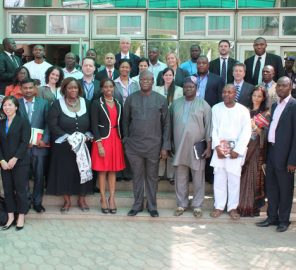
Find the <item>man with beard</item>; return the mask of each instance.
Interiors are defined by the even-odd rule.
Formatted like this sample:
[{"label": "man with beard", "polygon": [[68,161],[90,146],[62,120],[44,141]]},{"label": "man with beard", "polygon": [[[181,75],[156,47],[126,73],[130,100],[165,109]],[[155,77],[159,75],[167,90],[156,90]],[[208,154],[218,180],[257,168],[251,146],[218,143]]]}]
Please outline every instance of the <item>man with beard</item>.
[{"label": "man with beard", "polygon": [[154,79],[153,73],[145,69],[140,75],[139,79],[141,90],[134,93],[128,96],[125,102],[123,113],[123,131],[124,137],[123,141],[126,155],[131,165],[133,176],[133,183],[134,203],[131,210],[128,212],[128,216],[134,216],[143,210],[144,205],[144,186],[146,191],[148,211],[152,217],[158,217],[156,195],[157,191],[159,158],[166,159],[168,155],[168,150],[170,150],[170,119],[168,111],[168,107],[166,99],[158,93],[152,90]]},{"label": "man with beard", "polygon": [[191,59],[181,64],[180,67],[181,68],[188,71],[189,75],[193,75],[197,73],[197,60],[199,57],[201,53],[201,49],[199,45],[195,44],[193,44],[190,48],[190,53]]},{"label": "man with beard", "polygon": [[237,64],[237,60],[234,59],[229,56],[231,48],[230,45],[231,45],[229,41],[227,40],[221,40],[218,45],[219,54],[220,54],[219,58],[215,59],[210,62],[209,71],[221,77],[226,85],[228,83],[233,83],[234,79],[233,74],[233,67],[236,62]]},{"label": "man with beard", "polygon": [[248,109],[235,101],[236,95],[236,89],[233,84],[224,85],[222,96],[223,102],[216,104],[212,109],[212,123],[213,127],[212,134],[212,148],[214,152],[211,162],[211,166],[214,167],[214,209],[210,216],[217,218],[222,214],[227,202],[227,210],[232,220],[236,220],[240,217],[237,211],[237,207],[239,202],[241,170],[247,150],[247,146],[251,136],[251,121]]},{"label": "man with beard", "polygon": [[31,78],[37,80],[38,84],[40,84],[40,86],[42,86],[46,85],[45,78],[45,72],[46,72],[48,68],[52,66],[51,64],[45,61],[44,55],[44,47],[41,45],[35,45],[33,48],[33,52],[34,60],[29,62],[23,65],[29,70],[29,71]]}]

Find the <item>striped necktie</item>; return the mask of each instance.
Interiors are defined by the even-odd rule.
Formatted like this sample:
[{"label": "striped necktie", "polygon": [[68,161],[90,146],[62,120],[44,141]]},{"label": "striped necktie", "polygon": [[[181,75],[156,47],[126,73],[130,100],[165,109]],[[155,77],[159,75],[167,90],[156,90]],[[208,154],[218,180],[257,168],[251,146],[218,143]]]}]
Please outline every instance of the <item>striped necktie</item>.
[{"label": "striped necktie", "polygon": [[240,94],[240,86],[238,85],[235,86],[236,90],[236,94],[235,101],[237,102],[239,98]]}]

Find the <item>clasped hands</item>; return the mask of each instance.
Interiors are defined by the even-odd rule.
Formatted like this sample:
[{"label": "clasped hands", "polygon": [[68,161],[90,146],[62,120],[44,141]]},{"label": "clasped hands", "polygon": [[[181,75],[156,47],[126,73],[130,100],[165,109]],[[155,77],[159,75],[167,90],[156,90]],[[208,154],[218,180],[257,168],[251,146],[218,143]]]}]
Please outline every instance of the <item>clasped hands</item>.
[{"label": "clasped hands", "polygon": [[[221,159],[227,158],[226,157],[223,151],[220,146],[217,146],[216,149],[218,158]],[[230,159],[234,159],[238,158],[239,154],[236,152],[232,150],[229,153],[229,155]]]},{"label": "clasped hands", "polygon": [[11,158],[8,162],[4,160],[1,161],[1,166],[3,170],[9,170],[13,169],[18,159],[16,157],[12,157],[14,158]]}]

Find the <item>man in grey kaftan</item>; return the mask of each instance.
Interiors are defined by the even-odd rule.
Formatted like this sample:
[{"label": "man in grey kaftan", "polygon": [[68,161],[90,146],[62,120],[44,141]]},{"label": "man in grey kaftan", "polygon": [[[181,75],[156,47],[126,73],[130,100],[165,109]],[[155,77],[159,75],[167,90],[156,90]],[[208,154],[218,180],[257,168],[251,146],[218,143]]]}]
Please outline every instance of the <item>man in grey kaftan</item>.
[{"label": "man in grey kaftan", "polygon": [[207,102],[197,97],[196,94],[197,88],[193,78],[188,77],[184,82],[184,96],[175,101],[171,107],[171,117],[173,136],[174,153],[175,153],[173,164],[175,166],[175,180],[177,207],[175,215],[180,215],[188,206],[189,202],[188,198],[189,194],[189,178],[188,180],[189,168],[191,171],[194,189],[192,204],[195,216],[201,216],[201,207],[204,197],[204,191],[205,181],[204,177],[205,169],[205,159],[196,159],[193,149],[194,144],[202,140],[206,140],[207,146],[203,154],[204,157],[209,157],[211,152],[210,138],[211,132],[211,108]]},{"label": "man in grey kaftan", "polygon": [[124,141],[125,152],[131,165],[133,174],[133,181],[134,203],[128,215],[133,216],[143,210],[144,196],[144,182],[147,198],[147,207],[152,217],[158,216],[156,199],[156,195],[158,179],[158,170],[159,158],[167,159],[167,150],[170,150],[170,122],[167,102],[165,98],[152,90],[154,80],[153,75],[150,71],[145,71],[140,74],[140,81],[141,91],[135,92],[127,98],[124,106],[123,117],[123,123]]}]

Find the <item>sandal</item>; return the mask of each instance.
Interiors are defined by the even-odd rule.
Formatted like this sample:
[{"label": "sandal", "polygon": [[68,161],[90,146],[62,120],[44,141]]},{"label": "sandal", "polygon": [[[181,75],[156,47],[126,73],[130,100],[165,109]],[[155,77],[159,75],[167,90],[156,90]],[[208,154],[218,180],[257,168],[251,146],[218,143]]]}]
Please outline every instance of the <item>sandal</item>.
[{"label": "sandal", "polygon": [[236,209],[233,209],[229,211],[229,214],[232,220],[236,220],[240,219],[240,215],[237,211]]},{"label": "sandal", "polygon": [[223,213],[223,211],[219,209],[215,209],[211,212],[210,216],[214,218],[216,218],[220,217]]},{"label": "sandal", "polygon": [[185,210],[183,207],[177,207],[175,211],[175,216],[179,216],[183,214]]},{"label": "sandal", "polygon": [[200,208],[194,208],[193,213],[194,217],[198,218],[202,217],[202,209]]}]

